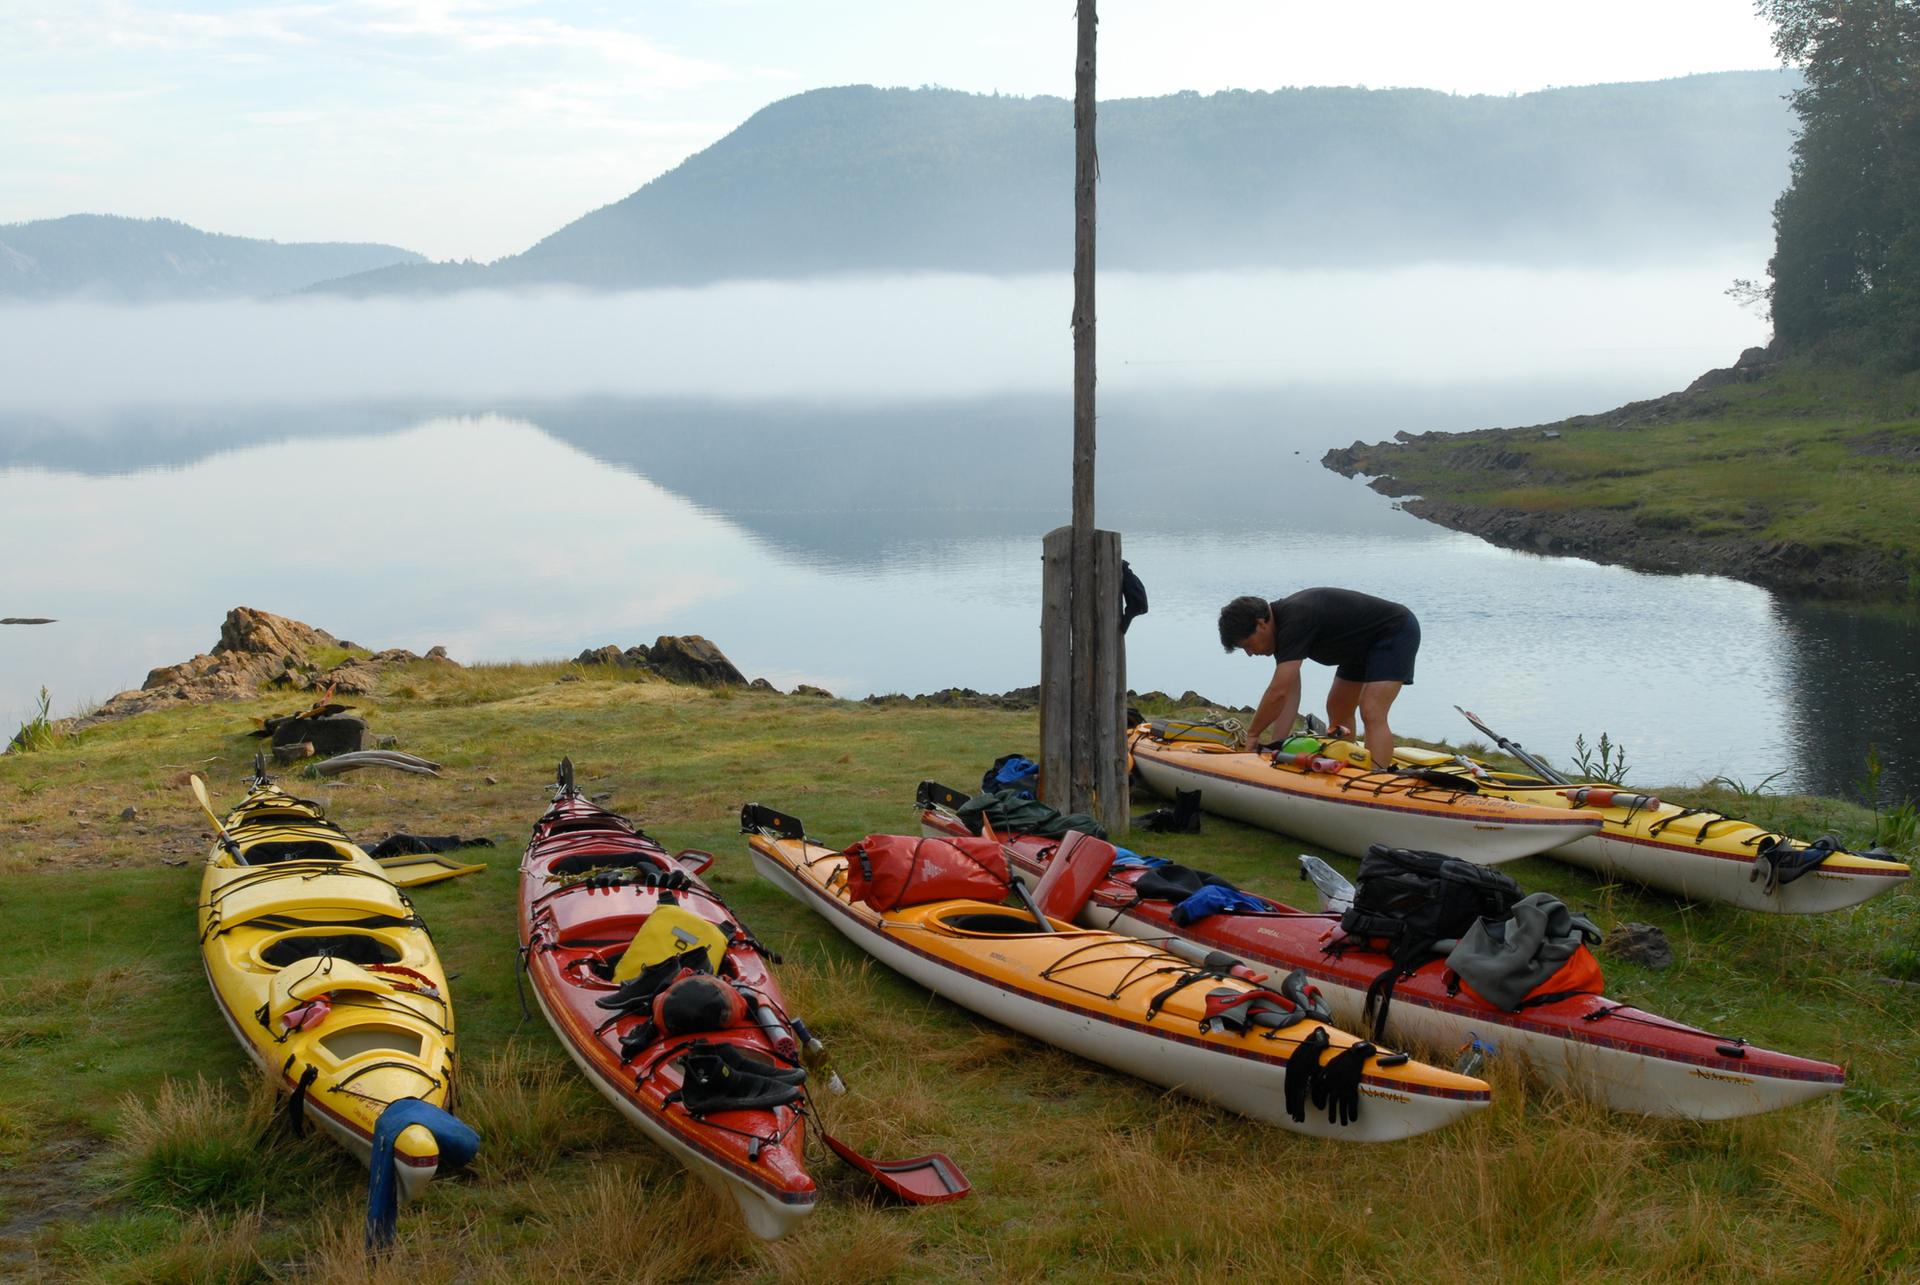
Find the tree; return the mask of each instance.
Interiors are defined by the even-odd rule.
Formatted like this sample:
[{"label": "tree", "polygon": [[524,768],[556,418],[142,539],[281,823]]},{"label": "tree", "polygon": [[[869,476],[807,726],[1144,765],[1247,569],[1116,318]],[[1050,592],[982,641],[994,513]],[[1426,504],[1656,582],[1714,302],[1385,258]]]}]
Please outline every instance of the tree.
[{"label": "tree", "polygon": [[1916,60],[1920,60],[1920,0],[1759,0],[1757,10],[1774,24],[1774,45],[1784,61],[1804,65],[1804,81],[1791,100],[1802,126],[1793,148],[1790,185],[1774,205],[1775,251],[1770,263],[1772,310],[1776,339],[1789,350],[1825,345],[1889,359],[1903,368],[1920,367],[1920,100],[1915,81]]}]

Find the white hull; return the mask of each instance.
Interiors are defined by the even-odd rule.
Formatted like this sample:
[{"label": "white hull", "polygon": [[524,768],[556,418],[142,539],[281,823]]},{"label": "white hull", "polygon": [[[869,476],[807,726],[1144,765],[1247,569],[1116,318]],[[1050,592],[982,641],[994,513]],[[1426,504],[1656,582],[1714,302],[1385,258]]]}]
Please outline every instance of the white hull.
[{"label": "white hull", "polygon": [[[1738,1074],[1715,1067],[1702,1067],[1651,1052],[1596,1045],[1517,1025],[1504,1013],[1465,1015],[1428,1005],[1398,990],[1389,1006],[1388,1034],[1398,1043],[1424,1046],[1447,1056],[1476,1036],[1497,1048],[1497,1058],[1527,1063],[1539,1076],[1567,1086],[1615,1110],[1655,1116],[1711,1120],[1760,1114],[1822,1096],[1843,1087],[1835,1083]],[[1309,968],[1339,1025],[1350,1030],[1365,1030],[1369,1024],[1363,1014],[1365,991]],[[1089,905],[1077,919],[1082,926],[1119,932],[1148,941],[1165,941],[1165,930],[1151,921]],[[1285,961],[1255,960],[1256,966],[1286,968]]]},{"label": "white hull", "polygon": [[1829,871],[1818,867],[1768,893],[1761,881],[1752,878],[1753,860],[1719,856],[1651,840],[1641,840],[1602,831],[1552,849],[1547,855],[1566,862],[1694,900],[1710,900],[1753,911],[1789,914],[1819,913],[1853,906],[1905,882],[1908,876]]},{"label": "white hull", "polygon": [[1402,810],[1358,796],[1352,801],[1324,798],[1184,769],[1167,759],[1136,753],[1135,770],[1151,789],[1171,799],[1176,789],[1200,789],[1205,811],[1289,835],[1335,852],[1360,858],[1372,844],[1439,852],[1478,864],[1490,865],[1536,855],[1565,842],[1570,832],[1590,833],[1598,824],[1574,818],[1536,821],[1493,821],[1474,815]]},{"label": "white hull", "polygon": [[1309,1107],[1304,1122],[1295,1122],[1285,1113],[1284,1062],[1243,1056],[1212,1047],[1165,1038],[1051,1004],[963,972],[910,950],[846,911],[844,905],[793,877],[785,866],[755,849],[752,857],[761,874],[797,900],[818,910],[849,940],[887,966],[943,997],[1021,1033],[1142,1079],[1219,1104],[1244,1115],[1299,1133],[1357,1141],[1391,1141],[1438,1129],[1486,1105],[1486,1101],[1404,1093],[1362,1084],[1363,1106],[1354,1124],[1339,1126]]}]

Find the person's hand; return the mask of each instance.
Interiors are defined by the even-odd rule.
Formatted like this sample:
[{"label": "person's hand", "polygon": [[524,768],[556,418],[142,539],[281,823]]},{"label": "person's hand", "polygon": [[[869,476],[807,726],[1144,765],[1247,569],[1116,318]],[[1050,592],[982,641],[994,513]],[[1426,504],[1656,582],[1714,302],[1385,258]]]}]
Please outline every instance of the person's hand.
[{"label": "person's hand", "polygon": [[1245,734],[1244,749],[1249,752],[1257,752],[1260,748],[1260,740],[1257,732],[1251,729]]}]

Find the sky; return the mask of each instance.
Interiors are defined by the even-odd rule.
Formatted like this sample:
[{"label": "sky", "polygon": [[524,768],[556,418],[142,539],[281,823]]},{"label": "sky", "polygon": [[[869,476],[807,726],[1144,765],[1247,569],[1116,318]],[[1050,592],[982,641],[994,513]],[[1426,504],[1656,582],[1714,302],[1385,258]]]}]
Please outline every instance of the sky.
[{"label": "sky", "polygon": [[[1073,0],[310,0],[283,4],[243,0],[0,0],[0,225],[81,212],[174,218],[210,231],[287,241],[370,241],[399,245],[438,259],[493,260],[519,251],[588,211],[619,199],[726,135],[765,104],[814,88],[863,83],[1071,97],[1075,33]],[[1538,0],[1368,0],[1102,0],[1098,90],[1102,98],[1315,85],[1359,85],[1498,94],[1778,65],[1752,0],[1615,0],[1606,6]]]}]

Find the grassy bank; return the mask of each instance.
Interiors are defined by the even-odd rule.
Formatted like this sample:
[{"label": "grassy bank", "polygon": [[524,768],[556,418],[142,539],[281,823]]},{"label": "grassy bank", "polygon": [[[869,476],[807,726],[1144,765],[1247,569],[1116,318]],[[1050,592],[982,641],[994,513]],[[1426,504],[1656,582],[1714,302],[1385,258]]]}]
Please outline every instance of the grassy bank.
[{"label": "grassy bank", "polygon": [[1541,426],[1419,436],[1332,452],[1327,462],[1341,471],[1390,478],[1375,485],[1393,495],[1418,495],[1407,510],[1513,547],[1563,552],[1648,569],[1723,573],[1803,596],[1920,603],[1920,375],[1898,377],[1791,362],[1752,382],[1734,383]]},{"label": "grassy bank", "polygon": [[[1665,973],[1609,962],[1609,993],[1755,1042],[1848,1064],[1845,1093],[1777,1116],[1708,1126],[1613,1116],[1564,1093],[1532,1091],[1496,1059],[1494,1107],[1442,1134],[1374,1149],[1308,1140],[1169,1095],[997,1029],[873,965],[752,874],[733,820],[747,798],[794,812],[830,841],[913,827],[912,786],[924,776],[964,786],[999,754],[1036,745],[1031,713],[862,704],[673,686],[607,668],[420,666],[390,673],[380,696],[359,702],[374,730],[447,765],[445,779],[360,773],[329,782],[288,779],[366,842],[397,829],[495,838],[485,873],[417,892],[453,980],[463,1062],[460,1111],[486,1135],[480,1162],[403,1211],[399,1247],[371,1274],[358,1251],[365,1175],[322,1139],[286,1139],[206,991],[192,929],[205,829],[181,781],[202,772],[219,802],[234,800],[255,748],[246,721],[287,701],[196,707],[108,725],[35,754],[0,757],[0,866],[9,894],[0,901],[0,1277],[117,1281],[827,1280],[1344,1278],[1349,1279],[1911,1279],[1920,1237],[1920,1011],[1912,892],[1832,916],[1787,919],[1677,903],[1537,859],[1511,868],[1524,886],[1554,890],[1607,925],[1631,918],[1665,927],[1679,960]],[[518,850],[561,754],[574,757],[584,789],[639,819],[665,843],[717,852],[712,880],[759,936],[784,955],[783,984],[833,1050],[852,1092],[822,1104],[835,1131],[879,1155],[948,1150],[974,1179],[973,1198],[927,1211],[888,1207],[827,1159],[815,1159],[823,1203],[796,1235],[770,1247],[747,1238],[733,1213],[647,1144],[583,1083],[538,1016],[524,1023],[515,993],[513,891]],[[1204,833],[1139,844],[1285,898],[1308,894],[1291,876],[1293,847],[1269,835],[1208,817]],[[1761,800],[1809,829],[1871,826],[1868,813],[1812,800]]]}]

